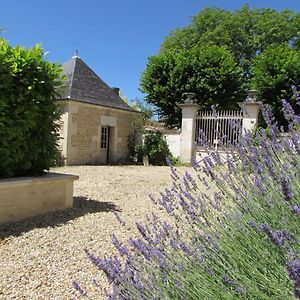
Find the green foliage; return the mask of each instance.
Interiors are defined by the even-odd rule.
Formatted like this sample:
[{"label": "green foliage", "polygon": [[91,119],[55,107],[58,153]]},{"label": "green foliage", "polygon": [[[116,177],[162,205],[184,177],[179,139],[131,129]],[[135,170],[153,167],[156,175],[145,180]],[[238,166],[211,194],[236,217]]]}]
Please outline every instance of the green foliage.
[{"label": "green foliage", "polygon": [[135,98],[131,103],[131,107],[140,112],[141,113],[141,117],[144,121],[153,119],[154,114],[154,110],[153,106],[152,106],[148,103],[147,103],[142,100]]},{"label": "green foliage", "polygon": [[183,167],[181,166],[187,167],[191,167],[191,163],[189,162],[182,162],[180,159],[180,157],[176,157],[172,156],[173,157],[168,157],[170,161],[170,163],[172,166],[176,166],[176,167],[180,166]]},{"label": "green foliage", "polygon": [[[270,47],[285,45],[296,51],[300,48],[299,34],[300,30],[300,13],[296,13],[289,10],[278,11],[271,9],[251,9],[247,5],[236,11],[228,11],[217,8],[205,8],[196,15],[189,26],[173,31],[165,40],[158,55],[149,58],[148,64],[141,79],[141,90],[147,94],[146,98],[148,102],[154,104],[159,108],[161,115],[169,118],[169,125],[179,124],[180,110],[176,107],[176,103],[181,101],[182,92],[196,92],[199,104],[206,108],[209,104],[219,104],[223,107],[230,108],[238,101],[244,101],[245,91],[252,87],[252,82],[256,75],[252,71],[253,62],[258,54],[262,53]],[[269,92],[277,97],[281,97],[276,89]],[[262,93],[258,86],[258,93]]]},{"label": "green foliage", "polygon": [[260,54],[254,61],[252,69],[253,71],[253,85],[258,91],[258,97],[265,103],[270,104],[273,108],[274,115],[279,124],[286,124],[281,108],[281,99],[291,99],[290,103],[293,107],[296,113],[299,114],[300,110],[298,105],[296,105],[296,99],[292,97],[293,93],[292,86],[300,86],[300,52],[285,45],[270,47]]},{"label": "green foliage", "polygon": [[56,156],[57,126],[55,122],[60,117],[54,100],[57,96],[57,92],[62,83],[61,71],[58,65],[45,61],[43,55],[43,49],[39,46],[35,46],[29,49],[25,49],[19,46],[12,48],[4,39],[0,39],[0,46],[0,155],[1,159],[0,164],[0,177],[5,177],[41,174],[44,170],[48,170],[52,164]]},{"label": "green foliage", "polygon": [[155,165],[166,165],[166,158],[172,156],[166,141],[163,136],[160,132],[150,132],[145,135],[144,144],[144,152],[149,158],[149,163]]},{"label": "green foliage", "polygon": [[246,4],[242,9],[235,11],[228,11],[217,8],[206,8],[199,12],[192,20],[191,24],[185,28],[176,30],[167,37],[162,45],[161,52],[186,49],[190,49],[197,45],[224,45],[232,52],[236,60],[243,69],[245,78],[250,76],[250,68],[253,60],[257,54],[263,51],[271,45],[279,45],[284,43],[289,45],[296,49],[299,49],[300,43],[299,37],[300,25],[300,14],[287,10],[279,12],[273,9],[252,9]]},{"label": "green foliage", "polygon": [[160,132],[147,132],[144,136],[144,141],[143,145],[136,145],[134,149],[133,160],[141,163],[143,159],[143,156],[148,156],[149,160],[149,163],[153,165],[166,165],[166,158],[171,159],[173,159],[167,143],[163,136]]},{"label": "green foliage", "polygon": [[147,67],[141,79],[141,89],[147,94],[146,98],[148,102],[160,108],[160,114],[167,118],[166,126],[179,125],[181,118],[181,109],[175,104],[183,103],[182,94],[187,91],[195,92],[197,101],[202,107],[207,108],[214,104],[218,103],[220,108],[232,108],[242,95],[241,89],[242,81],[241,70],[235,62],[233,57],[226,47],[212,46],[203,46],[195,47],[189,50],[184,50],[176,52],[170,52],[162,53],[157,56],[150,57]]}]

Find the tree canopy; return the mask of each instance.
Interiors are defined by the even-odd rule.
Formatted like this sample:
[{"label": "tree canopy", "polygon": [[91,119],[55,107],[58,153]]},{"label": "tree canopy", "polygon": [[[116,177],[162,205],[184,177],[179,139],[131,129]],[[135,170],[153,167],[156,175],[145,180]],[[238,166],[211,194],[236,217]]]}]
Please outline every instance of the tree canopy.
[{"label": "tree canopy", "polygon": [[278,45],[280,46],[270,47],[257,56],[253,63],[252,69],[253,73],[253,85],[258,92],[258,98],[262,100],[263,102],[272,106],[275,119],[277,120],[280,125],[287,125],[287,121],[285,119],[281,110],[283,105],[281,103],[282,99],[287,99],[290,103],[297,114],[300,114],[300,108],[296,100],[293,96],[293,92],[292,87],[300,83],[300,52],[285,45]]},{"label": "tree canopy", "polygon": [[[258,84],[258,64],[263,62],[257,58],[272,48],[277,49],[281,44],[295,52],[300,49],[300,14],[289,10],[285,10],[280,12],[272,9],[252,9],[245,5],[242,9],[235,11],[228,11],[218,8],[205,8],[196,15],[189,26],[174,31],[167,36],[161,47],[159,54],[149,58],[147,66],[141,78],[141,90],[147,94],[146,100],[159,108],[161,115],[167,117],[169,125],[179,124],[180,113],[175,103],[183,103],[182,92],[195,92],[198,103],[203,107],[208,107],[212,104],[218,104],[222,107],[231,108],[236,102],[244,99],[246,90],[250,88],[257,88],[260,95],[269,99],[273,99],[261,91],[262,85]],[[299,81],[295,78],[284,83],[298,85]],[[252,67],[255,61],[255,73]],[[282,94],[276,94],[277,99]]]}]

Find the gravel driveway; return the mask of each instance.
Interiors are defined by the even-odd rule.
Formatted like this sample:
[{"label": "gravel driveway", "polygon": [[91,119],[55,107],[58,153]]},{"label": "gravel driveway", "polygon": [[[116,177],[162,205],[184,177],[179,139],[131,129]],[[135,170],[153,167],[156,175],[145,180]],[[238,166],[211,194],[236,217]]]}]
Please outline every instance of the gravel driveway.
[{"label": "gravel driveway", "polygon": [[[108,256],[115,252],[110,240],[110,235],[113,231],[121,240],[136,234],[134,225],[135,221],[143,220],[145,214],[154,208],[148,197],[149,192],[158,194],[163,188],[171,185],[170,171],[168,167],[120,166],[77,166],[75,167],[64,167],[52,169],[54,172],[75,174],[81,178],[75,183],[74,194],[74,208],[65,211],[32,218],[14,224],[0,225],[0,299],[24,299],[28,300],[41,299],[69,299],[77,295],[71,285],[74,280],[80,282],[83,289],[87,291],[88,299],[104,300],[103,290],[107,285],[105,278],[87,259],[83,250],[85,246],[101,256]],[[125,227],[120,225],[115,217],[114,212],[119,212],[126,223]],[[189,168],[180,167],[178,172],[182,173]],[[99,287],[92,283],[93,279],[98,283]]]}]

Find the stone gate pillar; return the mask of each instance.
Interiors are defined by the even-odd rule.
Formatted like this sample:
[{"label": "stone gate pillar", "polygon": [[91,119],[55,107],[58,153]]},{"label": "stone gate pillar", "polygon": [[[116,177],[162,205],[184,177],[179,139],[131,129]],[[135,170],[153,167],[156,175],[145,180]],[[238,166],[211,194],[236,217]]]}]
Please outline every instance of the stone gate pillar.
[{"label": "stone gate pillar", "polygon": [[196,146],[194,139],[195,139],[195,124],[197,112],[201,107],[193,102],[193,98],[195,97],[195,93],[184,93],[183,96],[187,97],[184,104],[177,105],[182,109],[182,123],[180,143],[180,160],[183,162],[191,162],[193,157],[195,156]]},{"label": "stone gate pillar", "polygon": [[259,107],[259,103],[257,102],[256,95],[256,91],[254,90],[249,90],[247,94],[248,94],[246,100],[243,102],[238,102],[238,104],[242,109],[243,115],[242,130],[243,134],[248,131],[252,131],[256,128],[258,121]]}]

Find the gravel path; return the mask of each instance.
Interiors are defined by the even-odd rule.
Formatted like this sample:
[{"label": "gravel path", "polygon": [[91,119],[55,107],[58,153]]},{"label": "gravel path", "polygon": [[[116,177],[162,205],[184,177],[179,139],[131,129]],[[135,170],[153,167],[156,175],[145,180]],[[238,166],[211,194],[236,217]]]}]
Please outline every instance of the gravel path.
[{"label": "gravel path", "polygon": [[[74,194],[74,208],[64,211],[31,218],[21,222],[0,226],[0,299],[24,299],[28,300],[41,299],[69,299],[77,295],[72,286],[73,279],[78,281],[89,296],[88,299],[105,299],[103,291],[107,284],[105,276],[88,261],[83,250],[85,246],[102,257],[110,255],[115,252],[110,240],[110,235],[113,231],[121,240],[136,234],[134,223],[139,220],[143,220],[145,214],[154,208],[148,197],[149,192],[157,193],[171,184],[170,172],[168,167],[116,166],[80,166],[78,167],[64,167],[52,169],[53,172],[68,173],[78,175],[81,179],[75,183]],[[120,225],[114,215],[114,211],[119,212],[126,223],[125,227]],[[92,283],[93,278],[98,282],[99,288]],[[178,169],[182,173],[188,168],[182,167]]]}]

